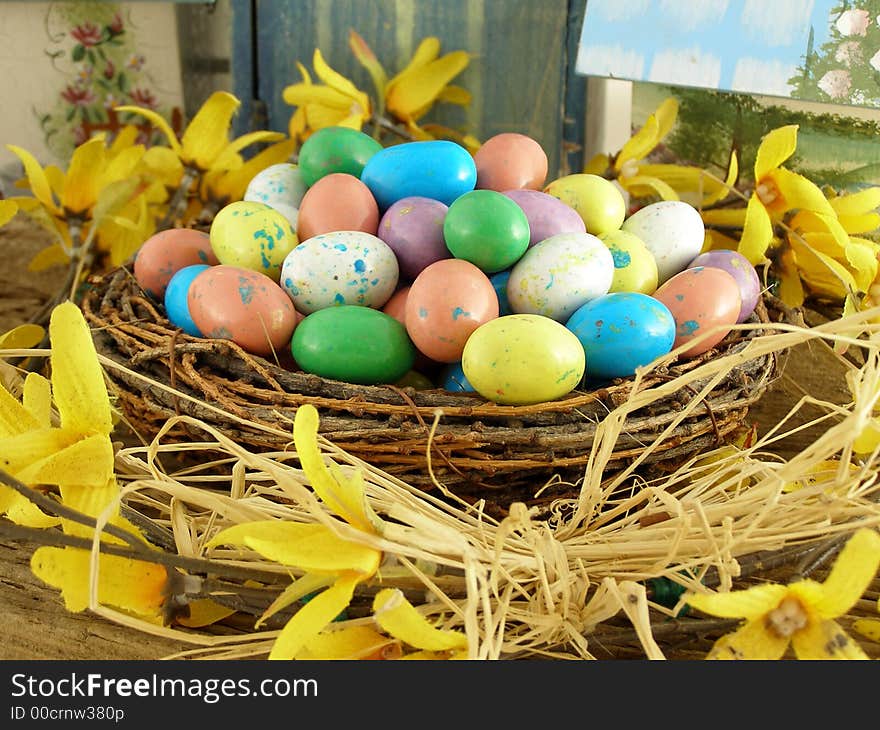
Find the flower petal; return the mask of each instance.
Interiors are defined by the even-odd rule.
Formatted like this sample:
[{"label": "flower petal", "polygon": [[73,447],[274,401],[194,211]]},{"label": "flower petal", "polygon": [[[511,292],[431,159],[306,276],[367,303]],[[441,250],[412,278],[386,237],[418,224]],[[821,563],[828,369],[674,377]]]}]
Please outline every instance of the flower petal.
[{"label": "flower petal", "polygon": [[268,559],[286,565],[295,566],[307,571],[318,571],[326,573],[345,571],[373,574],[381,557],[380,551],[339,538],[324,525],[273,520],[244,523],[226,529],[216,535],[207,543],[207,547],[213,547],[221,544],[246,546]]},{"label": "flower petal", "polygon": [[822,585],[821,598],[814,607],[821,617],[827,619],[843,616],[852,608],[870,584],[880,566],[880,536],[875,529],[861,528],[851,536],[837,558],[827,578]]},{"label": "flower petal", "polygon": [[466,635],[460,631],[436,629],[407,600],[399,589],[383,589],[376,594],[373,604],[374,619],[384,631],[407,644],[416,648],[433,651],[467,650],[468,645]]},{"label": "flower petal", "polygon": [[619,180],[622,186],[635,197],[659,196],[663,200],[680,200],[679,195],[669,184],[658,178],[645,175],[637,175],[627,178],[622,178]]},{"label": "flower petal", "polygon": [[[702,205],[707,206],[714,205],[727,197],[735,185],[739,174],[737,153],[734,149],[730,155],[727,174],[723,185],[718,185],[715,181],[710,179],[708,184],[704,184],[704,188],[709,191],[702,200]],[[712,192],[713,185],[717,185]]]},{"label": "flower petal", "polygon": [[748,620],[754,620],[776,607],[786,594],[787,590],[785,586],[773,584],[752,586],[746,590],[713,593],[688,594],[685,600],[687,604],[705,613],[724,618],[744,618]]},{"label": "flower petal", "polygon": [[822,191],[815,183],[803,176],[783,168],[772,171],[767,177],[773,180],[781,193],[786,210],[803,209],[823,214],[836,219],[836,214]]},{"label": "flower petal", "polygon": [[0,515],[5,515],[12,522],[19,525],[41,529],[55,526],[59,524],[60,520],[57,516],[46,514],[23,495],[9,487],[0,484]]},{"label": "flower petal", "polygon": [[51,386],[49,381],[40,374],[31,372],[26,376],[23,388],[22,404],[38,423],[41,428],[51,428]]},{"label": "flower petal", "polygon": [[356,587],[362,576],[355,574],[342,574],[334,584],[314,597],[301,607],[280,633],[273,646],[269,655],[269,660],[294,659],[306,645],[340,614],[350,603]]},{"label": "flower petal", "polygon": [[737,250],[755,266],[766,260],[766,252],[773,240],[774,236],[772,223],[769,214],[757,196],[753,195],[749,200],[746,209],[746,213],[743,230]]},{"label": "flower petal", "polygon": [[637,131],[626,141],[617,155],[614,162],[614,169],[619,172],[625,163],[631,160],[639,161],[655,148],[659,140],[659,125],[656,117],[652,114],[646,120],[642,127]]},{"label": "flower petal", "polygon": [[759,618],[747,623],[732,633],[726,634],[716,641],[706,658],[713,660],[779,660],[785,653],[789,644],[789,639],[779,637],[767,630],[762,620]]},{"label": "flower petal", "polygon": [[433,61],[439,56],[440,48],[440,39],[434,36],[428,36],[421,40],[413,56],[407,65],[396,75],[390,80],[386,86],[386,95],[390,91],[391,87],[395,84],[402,78]]},{"label": "flower petal", "polygon": [[177,616],[174,622],[189,628],[201,628],[215,623],[235,613],[235,609],[217,603],[209,599],[195,599],[188,602],[187,607],[189,612],[189,616]]},{"label": "flower petal", "polygon": [[854,452],[860,455],[870,454],[880,446],[880,419],[874,417],[868,423],[864,429],[855,438],[852,445]]},{"label": "flower petal", "polygon": [[385,89],[387,82],[387,74],[373,51],[363,38],[352,28],[349,32],[348,44],[355,57],[368,72],[373,82],[377,99],[384,99]]},{"label": "flower petal", "polygon": [[880,620],[874,619],[856,619],[852,625],[852,629],[863,636],[876,643],[880,643]]},{"label": "flower petal", "polygon": [[106,151],[103,139],[99,138],[93,138],[78,146],[74,151],[69,164],[61,197],[61,204],[64,209],[78,214],[83,215],[95,205],[100,189],[100,177],[106,162]]},{"label": "flower petal", "polygon": [[658,107],[655,111],[654,114],[658,124],[658,142],[665,138],[674,126],[679,108],[679,103],[675,97],[667,97]]},{"label": "flower petal", "polygon": [[125,112],[139,115],[144,117],[154,126],[164,134],[169,145],[174,154],[179,158],[182,154],[182,147],[175,133],[165,118],[160,114],[150,109],[140,107],[133,105],[122,105],[114,108],[116,112]]},{"label": "flower petal", "polygon": [[230,201],[239,200],[243,198],[249,183],[258,172],[272,165],[289,161],[295,151],[298,144],[296,138],[285,138],[281,141],[268,147],[252,157],[237,169],[231,170],[221,175],[211,186],[216,196],[221,200],[225,199]]},{"label": "flower petal", "polygon": [[760,180],[773,170],[775,170],[795,152],[797,144],[798,125],[788,125],[772,130],[764,136],[757,152],[754,170],[755,180]]},{"label": "flower petal", "polygon": [[588,162],[585,165],[582,172],[586,174],[592,174],[602,176],[608,169],[610,165],[610,159],[609,154],[601,153],[596,155]]},{"label": "flower petal", "polygon": [[330,88],[351,99],[359,99],[365,96],[351,81],[337,72],[328,65],[324,59],[319,49],[315,49],[313,56],[313,66],[316,74],[320,80]]},{"label": "flower petal", "polygon": [[838,219],[842,227],[850,234],[855,234],[866,233],[874,231],[880,226],[880,214],[876,213],[853,215],[838,213]]},{"label": "flower petal", "polygon": [[875,212],[880,206],[880,187],[871,187],[856,192],[838,196],[829,200],[831,206],[839,216],[843,215],[850,216],[860,216]]},{"label": "flower petal", "polygon": [[313,489],[319,497],[331,510],[357,529],[368,532],[374,531],[375,518],[367,503],[363,489],[363,479],[339,482],[335,479],[326,466],[319,450],[317,440],[319,418],[317,409],[312,404],[304,404],[296,410],[293,433],[297,455]]},{"label": "flower petal", "polygon": [[41,272],[54,266],[65,265],[69,264],[70,258],[64,247],[60,244],[56,243],[44,248],[33,257],[28,264],[28,271],[35,272]]},{"label": "flower petal", "polygon": [[324,631],[313,638],[306,644],[298,658],[313,660],[342,660],[389,659],[399,658],[403,654],[398,641],[381,634],[371,627],[364,625],[355,625],[340,629]]},{"label": "flower petal", "polygon": [[215,91],[204,103],[188,125],[181,139],[181,159],[186,163],[191,163],[203,171],[210,169],[214,161],[229,143],[228,136],[233,116],[240,106],[240,101],[233,95],[224,91]]},{"label": "flower petal", "polygon": [[[62,484],[60,490],[63,504],[82,514],[94,518],[100,517],[108,507],[118,499],[120,487],[112,474],[104,485],[88,485],[72,483]],[[120,515],[118,504],[111,514],[107,523],[126,531],[131,536],[139,539],[146,544],[146,540],[137,527]],[[64,519],[62,525],[65,533],[93,539],[94,529],[90,526]],[[106,542],[120,544],[124,542],[121,538],[104,533],[101,539]]]},{"label": "flower petal", "polygon": [[278,612],[307,595],[327,587],[334,581],[332,576],[311,573],[307,573],[293,582],[276,598],[259,618],[254,627],[259,628],[262,624]]},{"label": "flower petal", "polygon": [[399,119],[406,120],[419,117],[417,112],[434,102],[444,87],[468,66],[471,57],[466,51],[454,51],[428,64],[401,77],[394,85],[390,86],[385,100],[387,110]]},{"label": "flower petal", "polygon": [[35,463],[41,463],[77,441],[81,435],[69,429],[50,428],[41,430],[35,419],[21,406],[21,411],[24,415],[25,422],[32,424],[29,429],[15,432],[8,436],[0,438],[0,467],[23,481],[27,481],[18,475]]},{"label": "flower petal", "polygon": [[13,200],[3,199],[0,202],[0,227],[4,226],[7,223],[14,218],[18,211],[18,205]]},{"label": "flower petal", "polygon": [[[26,484],[53,484],[57,485],[74,484],[90,487],[103,487],[113,475],[114,457],[113,446],[108,436],[103,434],[96,434],[86,438],[80,439],[63,448],[53,450],[43,458],[36,460],[17,472],[17,477]],[[50,431],[61,431],[61,429],[50,429]]]},{"label": "flower petal", "polygon": [[113,429],[109,399],[104,378],[90,330],[80,309],[73,303],[69,301],[56,306],[51,313],[49,328],[52,349],[50,358],[53,392],[62,427],[77,430],[84,434],[96,433],[109,434]]},{"label": "flower petal", "polygon": [[790,248],[785,248],[776,259],[779,282],[778,296],[788,307],[795,308],[803,305],[805,298],[805,292],[801,280],[794,254]]},{"label": "flower petal", "polygon": [[835,621],[827,621],[814,622],[792,636],[792,645],[799,660],[870,659],[865,653]]},{"label": "flower petal", "polygon": [[[39,421],[14,397],[0,384],[0,444],[7,438],[25,433],[31,430],[40,428]],[[5,452],[0,445],[0,458],[1,460]]]},{"label": "flower petal", "polygon": [[29,152],[15,145],[10,144],[6,147],[19,158],[23,165],[29,187],[35,198],[53,214],[60,215],[62,211],[56,202],[46,173],[34,156]]},{"label": "flower petal", "polygon": [[[100,604],[109,605],[138,615],[157,616],[161,614],[167,577],[166,569],[161,565],[110,555],[101,555],[99,559],[98,600]],[[67,610],[80,613],[89,606],[90,552],[75,548],[39,547],[31,557],[31,568],[35,576],[52,586],[61,590]]]},{"label": "flower petal", "polygon": [[42,340],[46,330],[40,325],[27,323],[19,325],[8,331],[0,335],[0,349],[27,349],[37,346]]}]

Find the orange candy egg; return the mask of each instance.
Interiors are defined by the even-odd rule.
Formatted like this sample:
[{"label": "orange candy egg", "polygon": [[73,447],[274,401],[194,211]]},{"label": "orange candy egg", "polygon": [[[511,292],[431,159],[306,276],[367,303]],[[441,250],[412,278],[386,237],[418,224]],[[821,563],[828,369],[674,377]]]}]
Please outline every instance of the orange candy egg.
[{"label": "orange candy egg", "polygon": [[546,153],[538,142],[530,137],[519,133],[507,132],[498,134],[486,140],[474,154],[477,176],[476,188],[493,190],[499,192],[517,189],[529,189],[540,190],[544,184],[548,171],[548,159]]},{"label": "orange candy egg", "polygon": [[143,243],[137,253],[133,268],[135,279],[148,294],[160,301],[164,300],[165,291],[170,280],[176,272],[187,266],[200,264],[215,265],[219,262],[211,247],[209,234],[198,230],[182,228],[171,228],[154,234]]},{"label": "orange candy egg", "polygon": [[188,291],[187,302],[192,320],[205,337],[232,340],[252,354],[270,356],[288,347],[294,330],[300,320],[287,293],[267,275],[253,270],[225,265],[218,265],[205,270],[193,279]]},{"label": "orange candy egg", "polygon": [[297,226],[298,241],[304,241],[316,235],[339,231],[361,231],[375,235],[378,229],[379,219],[378,205],[369,188],[358,178],[346,173],[331,173],[320,178],[307,190],[300,203]]},{"label": "orange candy egg", "polygon": [[675,322],[675,338],[672,348],[678,348],[713,329],[713,333],[681,353],[681,358],[690,358],[708,351],[723,339],[737,321],[742,306],[739,285],[732,275],[722,269],[706,267],[695,267],[683,271],[670,278],[654,292],[653,297],[665,304],[672,314]]},{"label": "orange candy egg", "polygon": [[494,287],[486,274],[473,264],[463,259],[444,259],[427,266],[411,284],[405,307],[405,324],[408,334],[418,350],[436,362],[449,363],[460,361],[465,343],[472,332],[480,325],[499,316],[499,306]]}]

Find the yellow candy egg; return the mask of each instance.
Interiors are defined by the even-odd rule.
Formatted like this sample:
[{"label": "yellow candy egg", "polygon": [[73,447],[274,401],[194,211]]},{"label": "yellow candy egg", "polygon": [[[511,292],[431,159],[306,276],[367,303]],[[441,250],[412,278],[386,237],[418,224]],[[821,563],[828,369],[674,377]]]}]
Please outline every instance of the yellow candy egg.
[{"label": "yellow candy egg", "polygon": [[224,206],[215,216],[210,229],[210,241],[212,250],[221,264],[252,270],[265,274],[277,283],[280,278],[281,267],[287,254],[297,245],[298,239],[289,222],[282,213],[266,204],[255,201],[237,201]]},{"label": "yellow candy egg", "polygon": [[584,173],[575,173],[558,178],[547,185],[542,191],[557,198],[575,210],[584,222],[587,232],[597,236],[620,228],[626,216],[626,203],[623,195],[618,187],[610,181],[597,175]]},{"label": "yellow candy egg", "polygon": [[525,405],[554,400],[567,394],[579,384],[585,369],[585,351],[576,335],[562,324],[543,315],[529,314],[511,314],[493,319],[479,326],[469,337],[464,348],[461,364],[464,375],[476,391],[485,398],[500,404]]},{"label": "yellow candy egg", "polygon": [[617,230],[598,236],[611,252],[614,264],[614,272],[609,292],[635,292],[651,295],[658,287],[658,267],[653,255],[644,242],[634,234],[621,230]]}]

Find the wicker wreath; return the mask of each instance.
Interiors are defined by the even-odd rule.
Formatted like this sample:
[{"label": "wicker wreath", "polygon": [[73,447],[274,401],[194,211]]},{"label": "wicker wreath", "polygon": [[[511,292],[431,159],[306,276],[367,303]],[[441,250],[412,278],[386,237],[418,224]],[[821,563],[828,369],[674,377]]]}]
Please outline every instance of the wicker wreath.
[{"label": "wicker wreath", "polygon": [[[81,307],[93,328],[98,351],[123,367],[109,369],[109,376],[118,387],[118,401],[130,424],[144,437],[153,437],[170,416],[185,414],[215,425],[237,442],[260,451],[279,451],[292,448],[291,428],[296,407],[311,402],[321,414],[321,434],[353,455],[426,491],[439,488],[471,503],[481,500],[487,513],[504,514],[514,501],[537,507],[577,493],[599,422],[633,395],[635,378],[622,378],[596,390],[576,390],[559,400],[524,406],[497,405],[474,393],[382,385],[355,385],[293,370],[246,352],[228,340],[192,338],[170,323],[163,307],[145,294],[126,267],[92,278]],[[743,360],[717,384],[692,413],[656,442],[704,383],[698,380],[629,414],[605,468],[609,475],[625,468],[651,444],[650,456],[641,460],[638,468],[660,474],[702,450],[720,445],[731,432],[741,427],[749,409],[778,375],[777,356],[770,354]],[[639,383],[640,390],[670,381],[715,357],[744,348],[762,329],[732,331],[718,346],[698,357],[651,370]],[[768,308],[762,299],[750,322],[769,322]],[[184,440],[198,438],[180,428],[172,437]]]}]

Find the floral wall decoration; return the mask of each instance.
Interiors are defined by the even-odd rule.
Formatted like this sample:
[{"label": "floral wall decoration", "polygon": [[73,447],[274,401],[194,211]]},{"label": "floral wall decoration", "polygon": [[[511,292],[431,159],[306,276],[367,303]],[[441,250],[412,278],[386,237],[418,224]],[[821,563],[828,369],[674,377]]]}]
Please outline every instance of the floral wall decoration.
[{"label": "floral wall decoration", "polygon": [[131,10],[122,3],[90,2],[52,3],[44,21],[49,44],[44,50],[60,77],[59,90],[53,105],[35,110],[49,150],[60,159],[68,159],[75,148],[98,132],[105,131],[111,139],[127,122],[137,124],[142,131],[137,142],[150,146],[161,138],[145,120],[115,111],[114,106],[126,104],[154,110],[169,120],[173,130],[178,131],[182,128],[182,109],[166,102],[165,81],[153,72],[151,61],[138,43],[138,25]]}]

